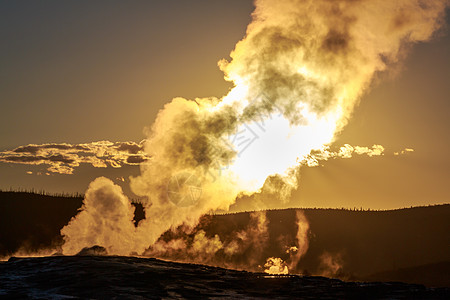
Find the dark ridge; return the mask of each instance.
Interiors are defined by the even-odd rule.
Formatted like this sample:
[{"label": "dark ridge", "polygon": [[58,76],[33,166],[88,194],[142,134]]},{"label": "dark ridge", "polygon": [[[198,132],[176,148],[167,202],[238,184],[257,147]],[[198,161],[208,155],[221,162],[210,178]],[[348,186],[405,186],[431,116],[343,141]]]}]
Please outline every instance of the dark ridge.
[{"label": "dark ridge", "polygon": [[400,281],[408,283],[413,283],[420,282],[425,285],[429,286],[433,286],[448,287],[449,283],[448,279],[450,272],[450,261],[435,263],[413,267],[390,270],[385,271],[376,273],[366,277],[365,280],[370,281]]},{"label": "dark ridge", "polygon": [[[359,280],[370,278],[371,274],[387,271],[393,271],[403,268],[414,268],[418,266],[442,262],[450,262],[450,204],[386,211],[358,211],[339,209],[302,209],[310,227],[308,235],[309,241],[309,250],[292,272],[302,274],[318,274],[349,280]],[[268,228],[269,235],[267,245],[264,249],[249,248],[250,252],[245,252],[233,258],[233,267],[256,270],[249,262],[255,259],[255,252],[263,251],[257,265],[263,265],[267,257],[279,257],[286,261],[290,258],[286,251],[289,246],[296,245],[295,239],[297,231],[296,218],[296,209],[268,210],[266,214],[269,223]],[[245,231],[250,219],[249,213],[236,213],[228,215],[205,216],[197,227],[187,236],[181,229],[174,232],[167,232],[161,239],[165,241],[181,238],[189,244],[200,230],[204,230],[207,237],[212,238],[217,234],[224,243],[230,240],[236,232]],[[403,272],[398,273],[394,280],[425,284],[432,286],[450,286],[450,264],[445,264],[440,267],[429,268],[427,273],[418,273],[413,277]],[[219,252],[208,264],[219,266],[230,266],[229,261]],[[323,261],[323,256],[327,256],[339,266],[332,271]],[[181,258],[169,252],[163,259],[179,260]],[[387,280],[387,273],[381,273],[377,280]]]},{"label": "dark ridge", "polygon": [[350,208],[346,207],[336,208],[311,207],[299,207],[277,208],[266,209],[254,211],[249,211],[229,212],[223,211],[216,213],[211,214],[214,215],[230,215],[246,213],[246,214],[254,212],[263,211],[267,212],[272,211],[288,211],[292,210],[313,211],[343,211],[366,212],[392,212],[406,210],[427,208],[440,207],[450,206],[450,203],[445,203],[441,204],[437,204],[418,206],[414,206],[406,207],[391,209],[371,209],[369,208],[365,209],[361,207],[360,208],[356,207]]},{"label": "dark ridge", "polygon": [[[322,274],[348,280],[363,279],[384,280],[396,280],[433,286],[450,286],[450,204],[382,211],[372,211],[341,209],[292,209],[270,210],[266,212],[268,223],[268,242],[264,249],[259,249],[262,256],[255,261],[253,248],[249,247],[245,252],[233,257],[234,263],[242,269],[253,270],[246,262],[250,261],[263,266],[267,257],[279,257],[287,261],[286,247],[295,245],[295,238],[297,230],[296,219],[296,210],[302,210],[310,225],[308,251],[293,271],[302,274]],[[60,231],[78,211],[82,203],[82,197],[62,197],[20,192],[0,192],[0,257],[9,256],[21,249],[32,251],[57,247],[63,243]],[[249,211],[224,215],[207,215],[202,218],[199,225],[188,236],[180,230],[166,232],[161,239],[168,240],[181,237],[189,241],[201,230],[205,231],[207,237],[212,238],[217,234],[224,243],[233,239],[237,232],[245,230],[251,220]],[[321,262],[324,254],[331,256],[340,265],[334,272],[328,272]],[[223,259],[223,252],[216,255],[206,263],[217,266],[229,267],[230,262]],[[135,217],[136,224],[145,217],[142,205],[134,204],[136,208]],[[181,260],[169,254],[162,258],[172,260]],[[419,266],[428,266],[426,271]]]},{"label": "dark ridge", "polygon": [[43,249],[51,248],[60,246],[63,240],[60,234],[60,229],[68,223],[72,217],[76,215],[78,210],[81,206],[83,198],[52,195],[39,194],[23,192],[0,192],[0,256],[10,255],[18,250],[22,250],[34,252]]},{"label": "dark ridge", "polygon": [[52,193],[48,192],[42,189],[38,190],[34,188],[24,189],[26,188],[21,188],[15,189],[11,188],[7,190],[0,189],[0,193],[14,193],[35,194],[45,196],[71,198],[84,198],[84,194],[76,192],[71,193],[67,193],[63,192],[57,193],[58,192]]},{"label": "dark ridge", "polygon": [[[48,194],[44,192],[36,193],[16,191],[0,191],[0,257],[8,256],[18,251],[22,250],[25,252],[36,252],[43,249],[54,249],[60,247],[63,241],[60,231],[78,212],[82,205],[83,195],[79,194],[75,194],[71,196],[67,194]],[[145,217],[144,211],[142,205],[138,203],[132,203],[135,207],[135,217],[134,219],[136,224]]]}]

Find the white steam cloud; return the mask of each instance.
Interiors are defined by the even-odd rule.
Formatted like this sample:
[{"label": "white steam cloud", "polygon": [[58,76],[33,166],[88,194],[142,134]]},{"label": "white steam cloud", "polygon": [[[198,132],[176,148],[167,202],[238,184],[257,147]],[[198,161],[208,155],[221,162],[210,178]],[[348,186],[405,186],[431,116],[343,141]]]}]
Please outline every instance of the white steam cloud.
[{"label": "white steam cloud", "polygon": [[[403,57],[404,49],[413,43],[429,40],[442,23],[447,1],[431,0],[374,1],[280,0],[256,0],[252,23],[247,28],[246,36],[236,45],[229,62],[224,60],[219,63],[227,80],[234,82],[234,88],[222,99],[212,98],[190,100],[175,98],[160,111],[153,126],[149,129],[144,151],[151,159],[141,166],[141,175],[131,180],[131,188],[137,195],[145,197],[142,203],[147,217],[134,228],[131,218],[133,210],[119,188],[104,179],[95,180],[88,190],[83,210],[62,232],[65,236],[64,253],[73,253],[93,244],[104,246],[113,254],[142,253],[157,242],[162,234],[183,224],[188,227],[194,226],[202,215],[219,210],[227,210],[239,194],[250,195],[261,190],[278,191],[280,199],[289,197],[291,190],[297,187],[297,170],[301,164],[314,165],[320,160],[336,157],[348,157],[352,154],[382,155],[383,147],[361,148],[346,145],[336,153],[329,152],[327,148],[347,123],[355,106],[377,72],[386,70],[388,65]],[[204,248],[212,253],[224,245],[215,238],[204,244],[204,236],[199,235],[191,249]],[[186,193],[192,198],[187,205],[177,205],[180,198],[174,195]],[[163,247],[182,248],[184,244],[180,241]],[[297,247],[299,257],[307,250]]]}]

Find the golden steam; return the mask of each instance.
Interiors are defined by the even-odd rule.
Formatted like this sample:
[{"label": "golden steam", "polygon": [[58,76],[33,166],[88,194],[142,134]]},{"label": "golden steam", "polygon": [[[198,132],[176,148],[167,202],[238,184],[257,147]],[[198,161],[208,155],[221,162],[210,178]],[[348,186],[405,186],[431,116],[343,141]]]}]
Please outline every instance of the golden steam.
[{"label": "golden steam", "polygon": [[[346,146],[335,156],[326,150],[347,123],[358,100],[368,87],[375,73],[386,69],[389,64],[397,62],[408,45],[429,39],[442,23],[447,2],[435,0],[424,1],[414,0],[393,1],[257,0],[252,22],[247,29],[246,35],[236,46],[229,61],[223,60],[218,63],[225,77],[235,85],[224,98],[209,98],[190,100],[175,98],[160,111],[153,126],[149,130],[144,150],[151,159],[141,165],[141,175],[131,179],[131,189],[138,195],[146,197],[142,202],[147,217],[135,228],[132,222],[132,208],[120,189],[107,179],[97,179],[89,186],[82,212],[61,231],[65,238],[64,253],[72,254],[87,246],[100,245],[105,247],[110,254],[142,253],[151,246],[157,254],[165,249],[186,249],[181,240],[168,245],[156,241],[163,233],[180,225],[195,226],[202,215],[219,210],[227,210],[239,194],[250,195],[261,190],[278,191],[279,200],[289,197],[291,190],[297,187],[297,173],[300,165],[338,156],[344,157],[348,153],[381,155],[383,147],[366,148]],[[299,232],[298,239],[303,241],[291,255],[291,262],[296,264],[307,249],[307,221],[298,214]],[[205,236],[200,234],[196,239],[189,255],[200,249],[212,253],[225,246],[220,240],[205,241]],[[171,179],[186,173],[196,179],[186,190],[172,190]],[[187,191],[191,198],[189,205],[180,205],[172,195]],[[283,274],[287,265],[273,258],[267,268],[279,268]],[[236,250],[231,243],[225,247],[231,253]]]}]

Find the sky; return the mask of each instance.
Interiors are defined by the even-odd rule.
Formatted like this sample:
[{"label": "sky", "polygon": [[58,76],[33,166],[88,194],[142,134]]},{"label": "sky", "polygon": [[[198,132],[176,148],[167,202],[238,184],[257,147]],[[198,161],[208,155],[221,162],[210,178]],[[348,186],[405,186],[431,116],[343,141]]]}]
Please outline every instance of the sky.
[{"label": "sky", "polygon": [[[99,176],[109,177],[133,197],[128,187],[128,177],[139,175],[139,162],[146,159],[139,143],[146,138],[145,129],[153,123],[159,110],[174,97],[193,98],[225,95],[233,85],[225,80],[216,62],[227,57],[244,34],[254,8],[251,1],[170,1],[118,1],[44,1],[34,2],[0,1],[0,100],[0,151],[4,152],[32,144],[82,144],[84,148],[75,158],[84,163],[62,174],[48,170],[49,166],[0,162],[0,189],[32,188],[52,192],[85,192],[90,181]],[[385,209],[450,202],[449,174],[450,160],[448,156],[450,120],[449,116],[450,38],[447,28],[442,28],[430,42],[416,44],[408,50],[408,56],[388,71],[377,75],[369,90],[364,94],[351,119],[332,146],[338,148],[346,144],[370,147],[375,144],[385,147],[384,155],[374,157],[360,156],[349,159],[335,159],[324,162],[319,167],[301,167],[299,187],[284,206],[319,207],[360,207],[376,209]],[[95,159],[99,150],[109,156],[101,161]],[[249,209],[244,203],[236,209]]]}]

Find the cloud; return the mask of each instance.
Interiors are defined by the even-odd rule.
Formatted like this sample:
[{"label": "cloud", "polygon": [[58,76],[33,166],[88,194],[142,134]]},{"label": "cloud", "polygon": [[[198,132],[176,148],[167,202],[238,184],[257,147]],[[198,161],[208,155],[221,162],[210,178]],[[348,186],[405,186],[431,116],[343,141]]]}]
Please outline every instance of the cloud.
[{"label": "cloud", "polygon": [[109,166],[119,168],[125,165],[138,165],[147,161],[150,157],[143,150],[143,141],[139,143],[127,141],[128,142],[122,142],[98,141],[84,144],[52,143],[38,145],[32,144],[18,147],[12,150],[7,150],[0,153],[0,162],[34,165],[46,165],[48,171],[52,173],[65,174],[73,174],[75,168],[83,164],[87,164],[97,168],[105,168]]},{"label": "cloud", "polygon": [[[368,147],[354,146],[346,144],[335,151],[330,151],[331,147],[327,146],[319,150],[314,150],[301,161],[301,165],[311,167],[315,167],[320,165],[320,161],[326,161],[330,159],[342,158],[343,159],[351,158],[355,155],[365,155],[369,157],[379,156],[383,156],[385,153],[385,148],[381,145],[374,145],[370,148]],[[399,151],[393,152],[393,156],[405,155],[414,152],[414,149],[410,148],[406,148]]]},{"label": "cloud", "polygon": [[414,152],[414,149],[408,148],[406,148],[398,152],[394,152],[394,154],[395,156],[408,154],[409,153]]},{"label": "cloud", "polygon": [[[97,168],[105,168],[109,166],[115,168],[120,168],[125,165],[139,165],[148,161],[150,157],[148,153],[144,151],[145,139],[139,143],[129,141],[123,142],[100,141],[81,144],[56,143],[40,144],[31,144],[18,147],[12,150],[8,150],[0,152],[0,162],[34,165],[46,165],[46,170],[52,173],[61,174],[73,174],[74,170],[82,164],[87,164]],[[324,161],[334,158],[351,158],[354,154],[371,156],[379,156],[384,154],[384,147],[380,145],[373,145],[372,148],[345,144],[337,151],[331,151],[329,145],[320,150],[314,150],[302,160],[301,164],[310,167],[318,166],[320,161]],[[394,153],[394,155],[402,155],[415,151],[406,147],[405,149]]]},{"label": "cloud", "polygon": [[366,155],[370,157],[376,156],[380,156],[384,154],[384,147],[380,145],[373,145],[370,149],[369,147],[353,146],[346,144],[344,146],[340,147],[338,151],[331,151],[329,146],[324,147],[320,150],[314,150],[301,161],[301,165],[304,165],[310,167],[315,167],[320,165],[320,161],[326,161],[330,159],[341,158],[351,158],[354,154],[359,155]]}]

